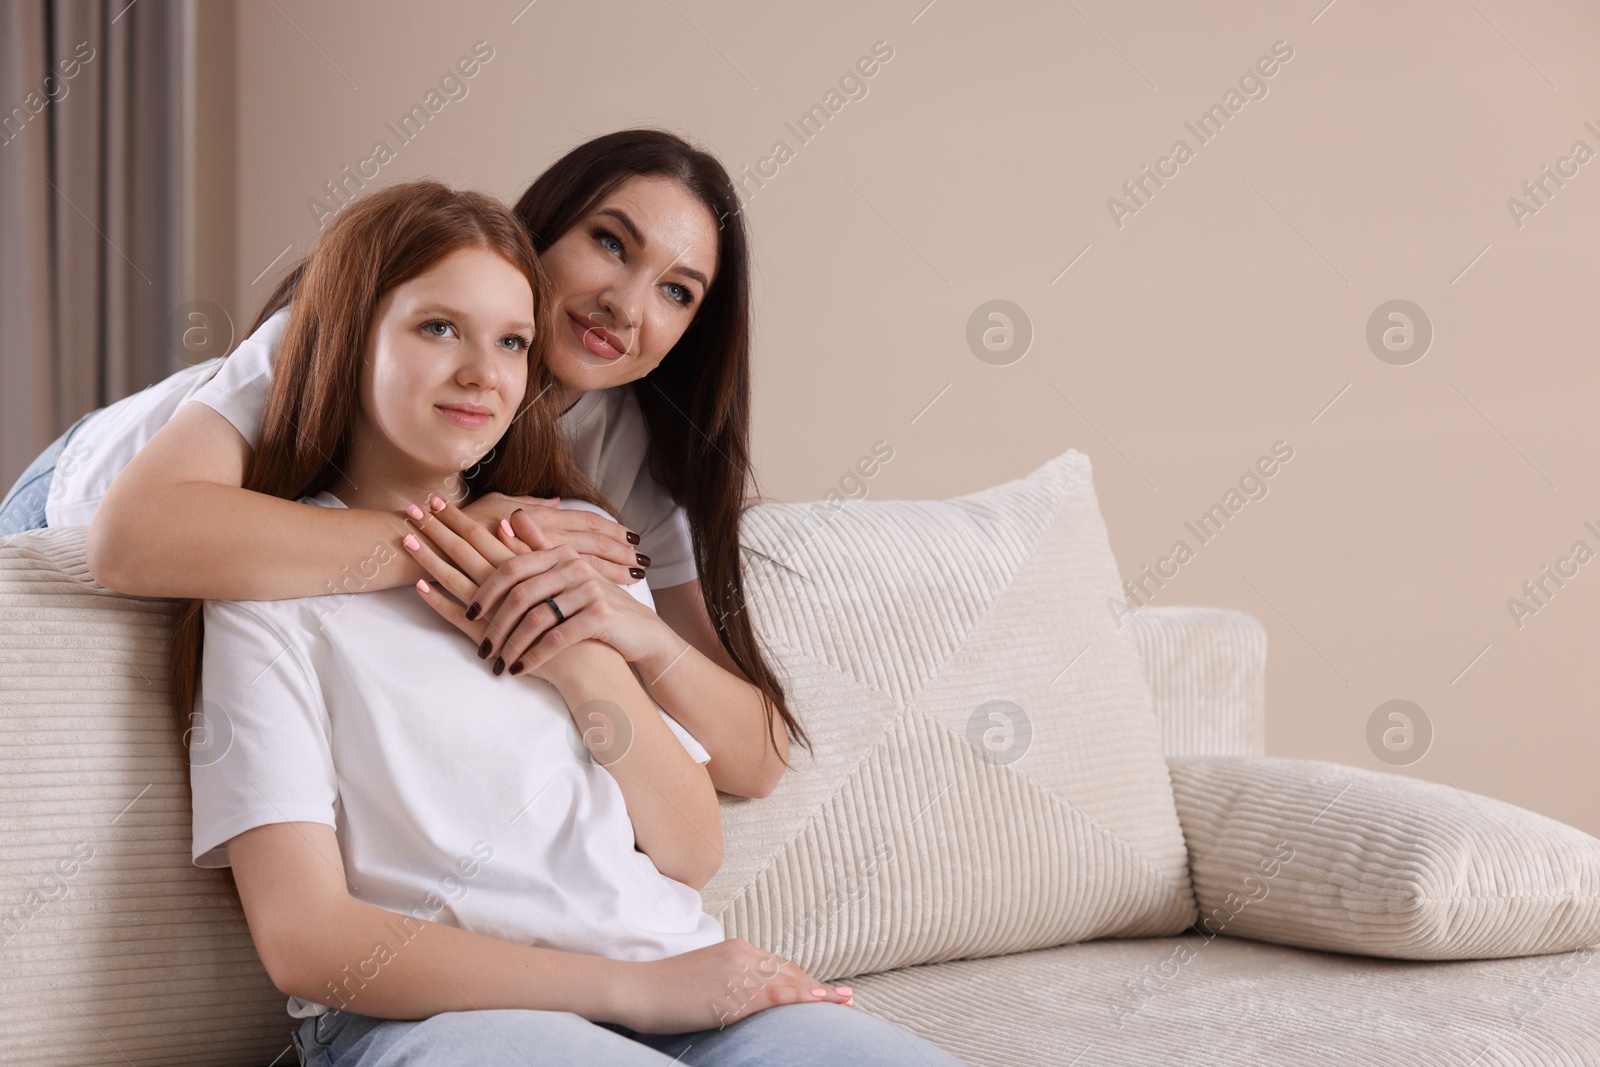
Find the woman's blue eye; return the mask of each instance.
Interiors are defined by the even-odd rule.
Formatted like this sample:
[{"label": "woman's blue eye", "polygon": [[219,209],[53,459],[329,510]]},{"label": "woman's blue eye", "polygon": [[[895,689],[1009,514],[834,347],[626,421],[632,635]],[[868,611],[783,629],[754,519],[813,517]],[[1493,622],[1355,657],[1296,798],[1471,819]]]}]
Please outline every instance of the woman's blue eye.
[{"label": "woman's blue eye", "polygon": [[692,294],[688,288],[680,284],[674,283],[668,283],[666,287],[669,292],[669,298],[681,305],[686,305],[692,301]]},{"label": "woman's blue eye", "polygon": [[607,251],[619,255],[624,249],[622,242],[607,230],[596,230],[595,237]]}]

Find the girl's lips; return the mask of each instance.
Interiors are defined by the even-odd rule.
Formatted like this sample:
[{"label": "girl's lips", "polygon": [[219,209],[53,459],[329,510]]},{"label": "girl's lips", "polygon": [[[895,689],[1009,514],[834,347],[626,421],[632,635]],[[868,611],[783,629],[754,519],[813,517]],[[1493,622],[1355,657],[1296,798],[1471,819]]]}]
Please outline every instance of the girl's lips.
[{"label": "girl's lips", "polygon": [[606,342],[604,332],[569,313],[569,323],[579,342],[596,355],[607,360],[616,360],[624,354]]},{"label": "girl's lips", "polygon": [[435,405],[435,410],[441,414],[444,418],[463,428],[480,428],[490,421],[491,416],[487,414],[473,414],[457,409]]}]

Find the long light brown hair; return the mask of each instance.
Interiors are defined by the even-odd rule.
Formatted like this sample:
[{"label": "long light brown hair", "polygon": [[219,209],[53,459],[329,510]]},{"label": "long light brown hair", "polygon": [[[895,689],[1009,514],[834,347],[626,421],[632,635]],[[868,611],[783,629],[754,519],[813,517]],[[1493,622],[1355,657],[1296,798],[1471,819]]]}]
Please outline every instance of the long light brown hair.
[{"label": "long light brown hair", "polygon": [[[524,229],[503,204],[489,196],[425,180],[394,185],[368,195],[342,210],[322,234],[313,252],[296,271],[298,282],[287,325],[276,352],[272,389],[265,406],[260,438],[245,472],[243,488],[290,500],[318,493],[334,484],[347,464],[359,412],[362,365],[378,303],[388,291],[421,274],[455,251],[472,246],[496,253],[525,274],[534,294],[535,336],[528,353],[527,387],[517,416],[495,446],[464,475],[468,500],[491,491],[507,494],[581,499],[616,513],[571,454],[558,426],[561,393],[544,359],[553,321],[551,288]],[[188,600],[181,609],[172,648],[170,690],[181,725],[186,727],[193,712],[203,647],[203,600]]]}]

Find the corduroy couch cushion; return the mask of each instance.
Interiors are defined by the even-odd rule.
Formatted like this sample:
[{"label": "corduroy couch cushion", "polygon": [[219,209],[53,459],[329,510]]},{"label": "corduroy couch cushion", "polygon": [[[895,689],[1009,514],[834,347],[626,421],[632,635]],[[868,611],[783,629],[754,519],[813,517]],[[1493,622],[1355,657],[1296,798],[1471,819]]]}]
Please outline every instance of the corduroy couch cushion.
[{"label": "corduroy couch cushion", "polygon": [[1438,783],[1321,761],[1260,757],[1175,757],[1169,760],[1182,823],[1192,852],[1192,871],[1204,932],[1316,949],[1411,960],[1487,959],[1562,952],[1600,944],[1600,840],[1573,827],[1514,805]]},{"label": "corduroy couch cushion", "polygon": [[815,756],[793,745],[790,771],[769,798],[723,800],[726,862],[702,896],[729,933],[794,959],[818,978],[837,978],[913,964],[1014,952],[1109,936],[1143,937],[1180,932],[1196,919],[1185,850],[1150,696],[1130,628],[1117,629],[1105,605],[1121,588],[1084,454],[1070,450],[1024,478],[947,501],[856,501],[829,512],[814,504],[767,504],[745,518],[746,588],[754,623],[782,678],[793,708],[815,741]]}]

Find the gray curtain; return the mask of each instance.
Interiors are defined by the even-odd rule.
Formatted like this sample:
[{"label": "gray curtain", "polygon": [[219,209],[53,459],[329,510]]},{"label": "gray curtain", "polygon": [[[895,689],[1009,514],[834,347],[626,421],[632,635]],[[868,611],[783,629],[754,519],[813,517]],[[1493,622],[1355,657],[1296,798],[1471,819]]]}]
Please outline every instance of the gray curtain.
[{"label": "gray curtain", "polygon": [[168,320],[184,299],[185,278],[185,21],[189,5],[168,0],[0,0],[0,492],[4,492],[33,457],[84,413],[139,390],[185,364],[168,342]]}]

